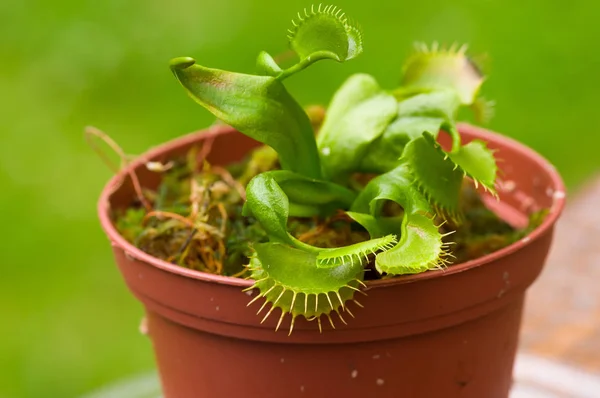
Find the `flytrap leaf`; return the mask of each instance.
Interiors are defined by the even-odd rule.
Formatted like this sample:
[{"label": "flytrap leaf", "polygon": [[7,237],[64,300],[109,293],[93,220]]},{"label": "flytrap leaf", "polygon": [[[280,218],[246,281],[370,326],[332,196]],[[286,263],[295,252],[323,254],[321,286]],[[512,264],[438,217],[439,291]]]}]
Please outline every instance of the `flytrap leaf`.
[{"label": "flytrap leaf", "polygon": [[425,132],[422,136],[409,142],[405,149],[402,159],[408,164],[414,177],[415,183],[426,198],[442,216],[454,219],[459,219],[459,200],[463,177],[463,173],[441,148],[432,135]]},{"label": "flytrap leaf", "polygon": [[291,96],[280,81],[271,76],[258,76],[238,73],[209,68],[198,65],[193,58],[185,57],[171,60],[171,68],[174,74],[193,99],[212,113],[218,118],[252,138],[273,148],[278,154],[283,168],[314,178],[320,178],[321,168],[310,120],[302,108]]},{"label": "flytrap leaf", "polygon": [[487,124],[494,117],[495,111],[495,101],[486,99],[480,95],[471,105],[470,107],[473,113],[475,121],[478,123]]},{"label": "flytrap leaf", "polygon": [[314,253],[310,253],[278,243],[255,244],[254,248],[256,253],[251,259],[249,266],[251,277],[255,282],[250,289],[257,288],[260,292],[248,305],[264,297],[264,301],[258,312],[259,315],[269,303],[271,308],[264,314],[263,323],[277,307],[282,311],[277,326],[277,330],[288,313],[291,317],[289,332],[291,334],[293,330],[295,318],[302,316],[309,320],[317,320],[321,329],[321,316],[326,316],[335,328],[331,315],[333,311],[344,324],[345,321],[341,313],[345,311],[352,315],[346,304],[349,300],[353,299],[355,293],[363,283],[364,275],[364,268],[360,262],[350,262],[344,263],[334,268],[320,268],[316,266],[318,256]]},{"label": "flytrap leaf", "polygon": [[[392,201],[400,205],[404,210],[404,217],[401,225],[400,242],[390,250],[377,254],[375,264],[379,272],[396,275],[422,272],[437,267],[446,262],[444,258],[446,253],[438,227],[434,225],[431,207],[426,197],[416,185],[416,175],[412,175],[412,170],[409,163],[404,163],[396,168],[371,180],[358,197],[353,206],[353,210],[359,214],[351,213],[353,218],[370,231],[378,232],[389,228],[389,224],[378,222],[373,218],[381,212],[382,205],[386,201]],[[359,213],[371,213],[372,218]],[[409,147],[415,140],[407,146],[407,150],[412,153]],[[461,172],[458,177],[463,177]]]},{"label": "flytrap leaf", "polygon": [[319,252],[317,256],[317,266],[321,268],[329,268],[341,266],[349,262],[356,262],[361,264],[365,264],[369,262],[368,254],[374,255],[382,251],[388,250],[395,246],[397,240],[395,235],[388,235],[383,237],[370,240],[339,248],[325,249]]},{"label": "flytrap leaf", "polygon": [[308,60],[312,58],[330,58],[340,62],[354,58],[362,52],[363,46],[362,32],[359,26],[349,21],[344,12],[334,5],[318,6],[313,6],[309,9],[305,9],[303,13],[298,13],[297,18],[292,21],[292,28],[288,30],[288,36],[291,48],[297,53],[301,60]]},{"label": "flytrap leaf", "polygon": [[365,74],[357,74],[350,77],[335,94],[330,104],[322,126],[317,139],[322,161],[324,174],[328,178],[337,179],[350,172],[358,169],[362,159],[366,154],[369,146],[377,137],[381,135],[398,113],[397,103],[393,96],[381,89],[373,77]]},{"label": "flytrap leaf", "polygon": [[447,263],[444,257],[448,254],[445,245],[442,241],[442,236],[434,223],[433,219],[418,213],[407,213],[403,222],[401,239],[399,243],[392,249],[377,255],[375,264],[376,268],[379,272],[395,275],[411,274],[420,273],[432,269],[438,269]]},{"label": "flytrap leaf", "polygon": [[429,48],[424,44],[418,44],[415,52],[404,65],[402,83],[404,89],[423,92],[439,90],[454,90],[458,95],[462,104],[469,105],[474,102],[485,77],[478,68],[466,55],[466,45],[457,49],[453,46],[448,49],[440,48],[435,44]]},{"label": "flytrap leaf", "polygon": [[480,184],[487,190],[493,194],[496,194],[495,184],[497,173],[497,165],[493,153],[486,145],[483,141],[476,140],[464,145],[456,152],[452,152],[448,154],[451,160],[459,166],[461,170],[473,180],[476,186]]}]

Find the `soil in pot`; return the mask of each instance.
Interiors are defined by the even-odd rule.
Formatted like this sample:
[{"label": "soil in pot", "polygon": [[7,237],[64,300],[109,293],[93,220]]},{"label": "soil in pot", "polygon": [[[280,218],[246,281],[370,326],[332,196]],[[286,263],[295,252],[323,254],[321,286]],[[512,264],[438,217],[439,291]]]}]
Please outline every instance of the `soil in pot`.
[{"label": "soil in pot", "polygon": [[[242,216],[245,193],[244,188],[251,178],[262,172],[279,168],[276,153],[269,147],[258,147],[244,161],[225,167],[211,165],[205,159],[210,150],[210,142],[206,142],[200,147],[193,147],[185,157],[170,160],[167,164],[148,164],[163,176],[157,190],[146,189],[138,191],[138,199],[125,209],[118,209],[112,215],[119,231],[129,242],[150,255],[180,266],[208,273],[244,278],[249,274],[245,267],[252,252],[251,244],[268,241],[266,233],[253,218]],[[450,234],[444,237],[455,265],[499,250],[524,237],[542,222],[547,212],[543,210],[531,214],[526,228],[517,228],[504,221],[485,205],[481,193],[469,182],[464,183],[461,202],[464,218],[458,225],[448,221],[441,228]],[[341,211],[328,218],[290,218],[288,229],[299,240],[317,247],[338,247],[369,240],[369,233]],[[400,216],[402,208],[390,202],[385,211],[388,216]],[[370,262],[366,279],[383,279]],[[356,176],[354,182],[358,188],[369,180],[369,176]]]}]

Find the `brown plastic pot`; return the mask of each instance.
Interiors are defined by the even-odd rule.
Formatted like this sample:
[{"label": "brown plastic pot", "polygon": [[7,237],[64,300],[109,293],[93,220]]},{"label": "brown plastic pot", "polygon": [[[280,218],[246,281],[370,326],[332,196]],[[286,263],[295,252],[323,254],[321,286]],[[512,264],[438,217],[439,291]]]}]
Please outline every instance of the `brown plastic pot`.
[{"label": "brown plastic pot", "polygon": [[550,213],[541,226],[524,239],[492,254],[439,271],[369,282],[363,309],[353,309],[356,318],[334,330],[326,328],[321,335],[315,323],[299,319],[290,338],[286,330],[275,332],[276,314],[261,326],[255,307],[246,308],[251,297],[240,290],[251,285],[250,281],[206,274],[179,267],[145,254],[124,240],[116,230],[109,215],[110,209],[127,206],[134,199],[134,191],[127,173],[134,169],[144,187],[156,187],[160,177],[143,166],[148,161],[166,161],[209,136],[216,136],[209,162],[225,164],[242,158],[257,143],[227,127],[222,126],[176,139],[145,154],[109,182],[99,201],[99,219],[111,242],[117,263],[129,288],[146,307],[149,335],[153,343],[165,398],[224,398],[241,397],[260,398],[331,397],[360,398],[437,397],[507,398],[512,382],[512,372],[526,290],[541,272],[550,247],[555,223],[563,208],[565,193],[562,181],[554,167],[532,150],[506,137],[467,125],[459,127],[465,142],[476,138],[485,140],[497,153],[503,173],[499,203],[494,204],[499,215],[516,224],[523,223],[528,211],[549,207]]}]

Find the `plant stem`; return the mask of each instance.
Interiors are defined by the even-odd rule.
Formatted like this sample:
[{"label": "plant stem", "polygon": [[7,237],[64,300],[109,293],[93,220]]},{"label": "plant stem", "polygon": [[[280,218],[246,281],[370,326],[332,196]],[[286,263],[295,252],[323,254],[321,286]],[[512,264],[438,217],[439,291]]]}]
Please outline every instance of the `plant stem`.
[{"label": "plant stem", "polygon": [[304,69],[313,63],[325,59],[335,59],[339,61],[338,57],[333,53],[329,51],[318,51],[303,59],[299,62],[291,67],[284,70],[275,78],[279,80],[282,80]]}]

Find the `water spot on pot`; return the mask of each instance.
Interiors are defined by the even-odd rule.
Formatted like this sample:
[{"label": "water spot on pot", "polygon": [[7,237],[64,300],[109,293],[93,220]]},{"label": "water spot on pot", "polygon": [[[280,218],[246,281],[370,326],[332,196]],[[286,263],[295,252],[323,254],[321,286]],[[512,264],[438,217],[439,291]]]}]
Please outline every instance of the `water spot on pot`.
[{"label": "water spot on pot", "polygon": [[304,385],[302,385],[300,386],[300,390],[302,393],[306,390],[305,389]]},{"label": "water spot on pot", "polygon": [[464,345],[468,344],[468,340],[463,340],[463,344],[466,344]]},{"label": "water spot on pot", "polygon": [[351,378],[357,378],[358,374],[358,372],[355,368],[355,370],[352,370],[351,374]]},{"label": "water spot on pot", "polygon": [[510,279],[509,281],[510,276],[508,271],[505,271],[503,274],[504,285],[500,290],[497,295],[497,298],[500,298],[509,290],[510,286]]},{"label": "water spot on pot", "polygon": [[143,279],[144,277],[145,276],[141,273],[139,273],[138,276],[139,279]]},{"label": "water spot on pot", "polygon": [[390,352],[386,352],[386,357],[391,358],[392,356]]},{"label": "water spot on pot", "polygon": [[381,358],[381,355],[377,354],[376,354],[372,356],[372,359],[376,360]]},{"label": "water spot on pot", "polygon": [[210,300],[212,303],[214,301],[214,297],[211,297]]},{"label": "water spot on pot", "polygon": [[376,380],[376,384],[379,386],[383,386],[385,383],[384,379],[379,378]]},{"label": "water spot on pot", "polygon": [[322,149],[321,152],[324,156],[329,156],[331,152],[331,149],[328,147],[326,147]]},{"label": "water spot on pot", "polygon": [[552,197],[554,192],[553,188],[552,187],[548,187],[545,192],[548,197]]},{"label": "water spot on pot", "polygon": [[516,187],[516,183],[512,180],[508,180],[506,181],[499,181],[498,183],[498,189],[504,192],[513,192]]},{"label": "water spot on pot", "polygon": [[527,212],[530,211],[535,204],[535,202],[533,198],[529,196],[528,196],[521,192],[517,192],[515,195],[515,198],[520,201],[520,209]]},{"label": "water spot on pot", "polygon": [[285,361],[286,360],[282,357],[280,360],[281,363],[284,363]]},{"label": "water spot on pot", "polygon": [[217,305],[215,308],[216,311],[219,311],[220,309],[219,305],[218,307]]},{"label": "water spot on pot", "polygon": [[147,319],[145,316],[141,319],[139,327],[139,332],[143,335],[148,335],[148,324]]},{"label": "water spot on pot", "polygon": [[557,191],[553,193],[553,198],[556,200],[565,198],[566,195],[565,192],[561,191]]}]

